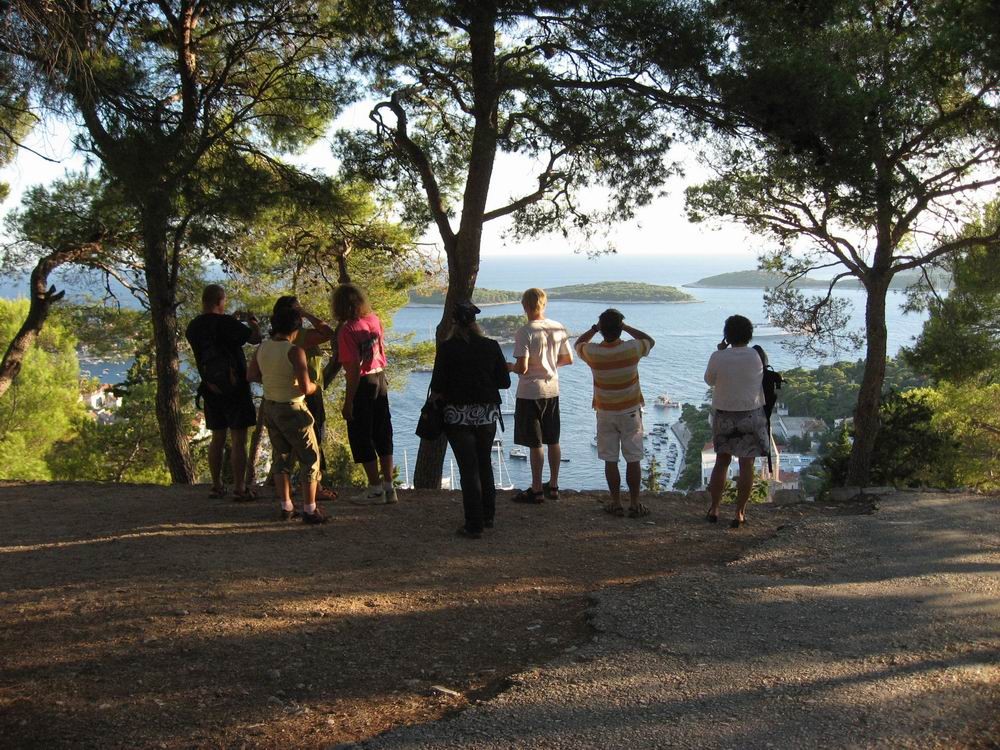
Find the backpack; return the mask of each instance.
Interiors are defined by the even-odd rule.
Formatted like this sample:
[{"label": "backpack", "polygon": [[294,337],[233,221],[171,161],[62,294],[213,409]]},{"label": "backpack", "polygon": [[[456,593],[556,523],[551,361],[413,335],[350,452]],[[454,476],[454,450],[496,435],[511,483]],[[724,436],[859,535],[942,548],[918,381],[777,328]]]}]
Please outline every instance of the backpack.
[{"label": "backpack", "polygon": [[198,390],[198,396],[204,396],[208,394],[225,397],[232,395],[237,389],[240,383],[237,368],[230,353],[219,343],[218,328],[217,322],[210,330],[205,337],[200,340],[196,352],[196,364],[201,380]]},{"label": "backpack", "polygon": [[769,420],[777,400],[776,390],[780,390],[784,381],[782,375],[774,370],[768,365],[764,367],[762,382],[762,386],[764,394],[765,403],[764,407],[766,416]]},{"label": "backpack", "polygon": [[[777,400],[776,390],[780,390],[784,381],[782,375],[774,370],[770,365],[764,366],[762,381],[762,387],[765,401],[764,408],[768,426],[768,434],[770,437],[771,431],[770,418]],[[771,447],[769,441],[767,458],[769,471],[773,472],[773,468]]]}]

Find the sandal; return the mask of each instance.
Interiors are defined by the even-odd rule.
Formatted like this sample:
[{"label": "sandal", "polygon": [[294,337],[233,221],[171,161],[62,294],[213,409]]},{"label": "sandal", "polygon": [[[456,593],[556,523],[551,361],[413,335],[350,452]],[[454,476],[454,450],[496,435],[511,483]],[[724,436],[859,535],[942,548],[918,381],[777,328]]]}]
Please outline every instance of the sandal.
[{"label": "sandal", "polygon": [[316,496],[317,500],[332,502],[338,498],[338,493],[332,489],[319,485],[317,489]]},{"label": "sandal", "polygon": [[730,522],[730,528],[738,529],[747,524],[746,519],[734,519]]},{"label": "sandal", "polygon": [[221,499],[225,498],[227,493],[227,488],[223,485],[211,487],[208,497],[211,499]]},{"label": "sandal", "polygon": [[559,490],[558,486],[553,485],[549,482],[545,482],[543,485],[543,494],[545,498],[553,500],[559,500]]},{"label": "sandal", "polygon": [[257,496],[255,491],[251,489],[246,489],[242,491],[234,491],[232,500],[235,502],[251,502],[256,500]]},{"label": "sandal", "polygon": [[637,506],[629,508],[628,514],[629,518],[638,518],[648,516],[650,513],[649,509],[640,502]]},{"label": "sandal", "polygon": [[519,491],[511,498],[513,502],[529,504],[540,504],[544,502],[544,492],[539,492],[537,493],[530,488]]},{"label": "sandal", "polygon": [[706,520],[711,523],[718,523],[718,513],[714,513],[708,512],[706,515]]},{"label": "sandal", "polygon": [[616,504],[609,502],[603,506],[604,512],[618,517],[625,517],[625,509],[620,503]]}]

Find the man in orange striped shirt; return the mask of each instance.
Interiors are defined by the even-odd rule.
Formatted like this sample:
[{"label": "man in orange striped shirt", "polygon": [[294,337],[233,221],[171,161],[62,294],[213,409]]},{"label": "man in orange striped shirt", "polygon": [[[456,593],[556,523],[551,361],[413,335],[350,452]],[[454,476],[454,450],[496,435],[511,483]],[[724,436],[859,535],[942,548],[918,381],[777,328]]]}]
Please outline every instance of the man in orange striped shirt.
[{"label": "man in orange striped shirt", "polygon": [[[655,343],[649,335],[624,324],[624,316],[617,309],[608,309],[599,316],[598,323],[577,339],[575,346],[578,355],[592,370],[594,391],[593,406],[596,411],[598,456],[605,461],[605,472],[611,499],[605,511],[622,517],[625,513],[620,496],[621,479],[618,464],[620,453],[626,460],[626,480],[630,495],[629,517],[644,517],[649,511],[639,500],[643,451],[643,430],[641,408],[644,403],[639,382],[638,365],[641,358],[647,356]],[[599,344],[590,341],[599,330],[604,341]],[[633,339],[621,341],[622,332],[628,333]]]}]

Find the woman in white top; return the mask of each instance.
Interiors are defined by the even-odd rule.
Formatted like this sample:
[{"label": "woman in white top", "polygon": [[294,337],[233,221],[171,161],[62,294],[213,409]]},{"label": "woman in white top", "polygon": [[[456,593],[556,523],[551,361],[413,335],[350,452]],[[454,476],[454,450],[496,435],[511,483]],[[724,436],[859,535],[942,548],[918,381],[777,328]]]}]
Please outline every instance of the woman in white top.
[{"label": "woman in white top", "polygon": [[735,315],[725,321],[723,339],[709,360],[704,379],[713,389],[712,409],[713,443],[717,456],[708,487],[713,500],[706,519],[713,523],[718,521],[718,512],[731,460],[735,455],[739,462],[736,517],[730,525],[737,529],[745,523],[745,511],[753,485],[755,459],[768,453],[770,440],[764,408],[764,397],[762,385],[763,367],[761,359],[756,351],[748,346],[753,334],[753,325],[746,317]]},{"label": "woman in white top", "polygon": [[314,428],[314,420],[304,399],[316,391],[317,385],[310,379],[305,349],[291,343],[302,325],[302,315],[297,308],[287,306],[277,308],[271,318],[271,338],[259,345],[248,367],[248,380],[263,383],[262,418],[272,445],[273,474],[276,493],[281,504],[282,520],[291,520],[299,515],[294,509],[290,493],[289,473],[296,458],[300,464],[303,501],[302,522],[309,524],[323,524],[328,520],[316,505],[317,488],[320,477],[320,452]]}]

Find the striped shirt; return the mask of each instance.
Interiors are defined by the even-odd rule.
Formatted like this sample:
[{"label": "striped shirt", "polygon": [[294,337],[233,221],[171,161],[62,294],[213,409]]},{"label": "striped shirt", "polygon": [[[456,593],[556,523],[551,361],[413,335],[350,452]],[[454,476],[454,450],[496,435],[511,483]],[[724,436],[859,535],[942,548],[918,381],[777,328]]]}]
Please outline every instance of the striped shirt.
[{"label": "striped shirt", "polygon": [[619,340],[613,342],[591,343],[577,343],[575,348],[580,358],[591,367],[593,378],[593,408],[604,413],[626,413],[642,406],[644,402],[639,383],[638,366],[640,359],[648,355],[652,345],[648,339],[636,339],[625,341]]}]

